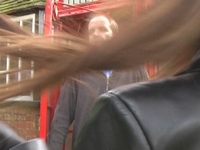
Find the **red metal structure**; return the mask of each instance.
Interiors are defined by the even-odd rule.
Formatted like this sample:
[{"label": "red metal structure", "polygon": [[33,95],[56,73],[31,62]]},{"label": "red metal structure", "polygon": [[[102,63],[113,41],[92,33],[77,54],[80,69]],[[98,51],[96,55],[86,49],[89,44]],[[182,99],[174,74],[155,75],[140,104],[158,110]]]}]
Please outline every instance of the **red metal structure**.
[{"label": "red metal structure", "polygon": [[[94,12],[103,11],[107,13],[109,12],[109,13],[113,11],[122,7],[129,7],[130,14],[132,14],[132,17],[137,17],[138,14],[143,11],[150,5],[153,3],[153,0],[118,0],[114,2],[112,0],[102,1],[97,1],[74,5],[65,4],[62,0],[47,0],[46,2],[45,17],[45,22],[44,33],[47,35],[52,34],[58,30],[62,30],[67,32],[69,31],[62,27],[64,26],[62,25],[67,26],[77,32],[81,32],[82,31],[78,28],[83,25],[83,18],[87,16],[89,12]],[[56,88],[52,90],[48,89],[43,92],[41,96],[41,108],[40,114],[41,112],[40,129],[40,137],[46,140],[46,137],[48,130],[49,125],[53,117],[55,108],[59,94],[59,87]],[[157,71],[157,67],[155,67],[155,64],[148,64],[147,66],[147,70],[150,76],[152,76]]]}]

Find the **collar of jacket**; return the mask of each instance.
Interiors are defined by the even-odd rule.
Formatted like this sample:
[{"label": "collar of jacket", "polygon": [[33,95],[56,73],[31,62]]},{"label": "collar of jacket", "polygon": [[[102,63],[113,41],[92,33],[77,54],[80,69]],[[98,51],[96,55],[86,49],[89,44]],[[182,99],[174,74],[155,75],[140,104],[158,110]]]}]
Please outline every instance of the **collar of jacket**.
[{"label": "collar of jacket", "polygon": [[187,66],[189,67],[187,67],[182,71],[180,73],[176,74],[177,75],[175,76],[184,74],[189,73],[196,72],[200,72],[200,51],[198,52],[197,53],[193,58],[191,61],[191,63]]}]

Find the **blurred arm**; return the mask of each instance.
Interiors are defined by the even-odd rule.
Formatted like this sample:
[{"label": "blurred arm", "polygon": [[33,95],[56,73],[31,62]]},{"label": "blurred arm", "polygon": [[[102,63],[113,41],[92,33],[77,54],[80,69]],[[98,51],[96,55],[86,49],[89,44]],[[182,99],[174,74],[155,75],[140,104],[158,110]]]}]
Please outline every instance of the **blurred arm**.
[{"label": "blurred arm", "polygon": [[62,150],[63,146],[64,143],[67,136],[69,127],[73,121],[74,119],[76,99],[76,94],[75,85],[74,81],[70,80],[68,80],[64,85],[61,90],[60,96],[58,100],[58,104],[57,104],[54,117],[52,122],[51,125],[50,131],[48,135],[47,142],[50,149],[51,150]]}]

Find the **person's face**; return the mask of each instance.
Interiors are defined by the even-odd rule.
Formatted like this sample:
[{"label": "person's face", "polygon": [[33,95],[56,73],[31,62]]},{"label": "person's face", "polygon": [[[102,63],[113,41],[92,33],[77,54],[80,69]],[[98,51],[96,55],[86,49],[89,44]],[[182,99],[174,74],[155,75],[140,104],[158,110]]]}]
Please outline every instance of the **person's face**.
[{"label": "person's face", "polygon": [[113,35],[113,32],[110,26],[110,22],[109,21],[106,17],[102,16],[98,16],[94,18],[89,22],[88,28],[89,36],[89,40],[92,44],[97,45],[98,45],[103,41],[111,39]]}]

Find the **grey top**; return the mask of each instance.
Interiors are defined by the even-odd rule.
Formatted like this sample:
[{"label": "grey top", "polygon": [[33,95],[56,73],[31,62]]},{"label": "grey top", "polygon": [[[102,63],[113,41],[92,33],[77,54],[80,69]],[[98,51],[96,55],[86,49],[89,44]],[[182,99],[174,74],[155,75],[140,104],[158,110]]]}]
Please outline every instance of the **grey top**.
[{"label": "grey top", "polygon": [[142,67],[138,68],[133,71],[113,71],[108,79],[105,74],[101,71],[89,71],[86,73],[78,75],[75,80],[69,80],[63,85],[56,109],[54,118],[52,122],[49,134],[47,139],[47,143],[50,149],[51,150],[62,150],[64,142],[66,138],[69,127],[74,120],[73,133],[73,144],[90,111],[92,107],[98,96],[106,92],[107,91],[120,86],[136,82],[141,81],[148,78],[146,70]]}]

